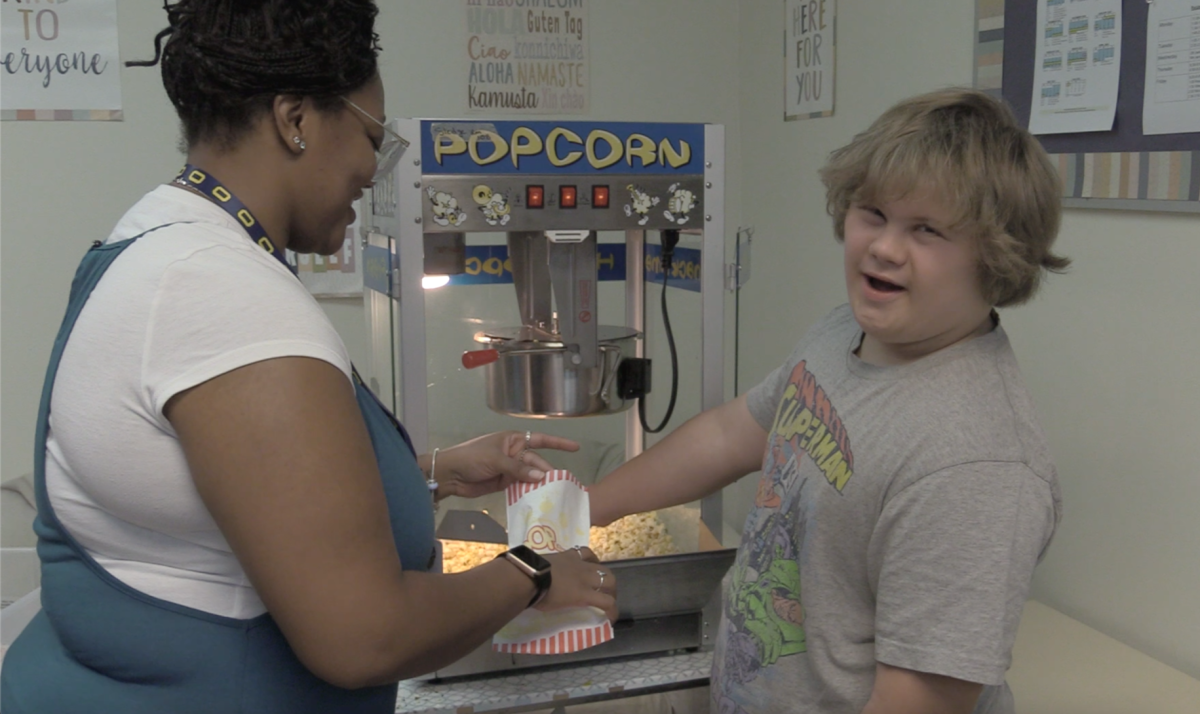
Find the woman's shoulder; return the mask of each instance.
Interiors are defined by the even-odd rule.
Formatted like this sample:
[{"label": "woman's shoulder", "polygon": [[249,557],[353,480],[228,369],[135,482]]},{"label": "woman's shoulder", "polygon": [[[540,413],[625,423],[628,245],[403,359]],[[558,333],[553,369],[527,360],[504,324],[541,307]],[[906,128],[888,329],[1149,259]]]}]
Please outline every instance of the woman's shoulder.
[{"label": "woman's shoulder", "polygon": [[272,255],[253,242],[243,229],[217,206],[203,198],[172,186],[161,186],[148,194],[124,215],[108,240],[112,243],[135,238],[108,270],[113,280],[105,279],[100,299],[110,293],[123,305],[140,304],[152,309],[153,319],[161,320],[163,316],[186,317],[197,329],[207,322],[202,318],[227,318],[239,324],[279,318],[290,324],[316,323],[323,332],[328,332],[324,312],[292,272]]},{"label": "woman's shoulder", "polygon": [[106,240],[109,244],[136,238],[138,245],[153,244],[158,248],[158,253],[172,253],[185,256],[207,248],[221,247],[237,253],[261,250],[229,214],[207,199],[176,186],[163,184],[147,193],[122,216]]},{"label": "woman's shoulder", "polygon": [[207,199],[175,185],[161,184],[145,194],[123,214],[108,237],[107,242],[111,243],[142,236],[168,227],[177,228],[208,226],[236,231],[237,227],[233,218]]},{"label": "woman's shoulder", "polygon": [[207,199],[173,186],[162,185],[145,195],[120,219],[106,241],[111,244],[136,238],[115,267],[135,272],[142,277],[164,274],[171,271],[214,273],[215,283],[221,283],[220,275],[243,280],[250,274],[258,274],[260,279],[272,277],[288,288],[295,279],[272,255],[258,247],[231,217]]}]

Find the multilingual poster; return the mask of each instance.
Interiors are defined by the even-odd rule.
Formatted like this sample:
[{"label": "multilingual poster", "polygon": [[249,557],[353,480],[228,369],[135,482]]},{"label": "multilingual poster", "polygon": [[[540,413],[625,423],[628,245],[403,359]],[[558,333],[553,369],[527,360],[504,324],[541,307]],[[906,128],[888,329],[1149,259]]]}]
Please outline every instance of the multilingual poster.
[{"label": "multilingual poster", "polygon": [[785,0],[785,78],[785,121],[831,116],[834,108],[834,64],[836,0]]},{"label": "multilingual poster", "polygon": [[465,39],[468,64],[466,107],[468,112],[493,115],[530,114],[584,114],[588,113],[590,88],[587,29],[587,0],[466,0]]},{"label": "multilingual poster", "polygon": [[4,120],[122,120],[116,0],[44,0],[34,3],[5,1],[0,8],[0,35],[3,43],[0,52],[3,80],[0,84],[0,117]]}]

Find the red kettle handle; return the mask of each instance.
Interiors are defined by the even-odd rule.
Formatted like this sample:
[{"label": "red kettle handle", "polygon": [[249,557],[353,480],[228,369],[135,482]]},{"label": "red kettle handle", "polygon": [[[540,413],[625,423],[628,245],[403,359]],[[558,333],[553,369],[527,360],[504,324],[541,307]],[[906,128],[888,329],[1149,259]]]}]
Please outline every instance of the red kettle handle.
[{"label": "red kettle handle", "polygon": [[461,358],[462,364],[465,369],[471,369],[489,364],[495,361],[499,358],[499,352],[495,349],[482,349],[484,350],[466,351],[463,353]]}]

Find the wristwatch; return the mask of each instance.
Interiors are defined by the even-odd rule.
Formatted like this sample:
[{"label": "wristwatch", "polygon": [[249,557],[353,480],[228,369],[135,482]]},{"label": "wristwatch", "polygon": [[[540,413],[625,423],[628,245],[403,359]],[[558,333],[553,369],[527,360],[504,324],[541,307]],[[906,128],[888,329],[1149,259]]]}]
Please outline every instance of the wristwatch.
[{"label": "wristwatch", "polygon": [[537,590],[527,607],[533,607],[544,598],[551,586],[551,563],[526,545],[519,545],[499,554],[497,558],[503,557],[532,579]]}]

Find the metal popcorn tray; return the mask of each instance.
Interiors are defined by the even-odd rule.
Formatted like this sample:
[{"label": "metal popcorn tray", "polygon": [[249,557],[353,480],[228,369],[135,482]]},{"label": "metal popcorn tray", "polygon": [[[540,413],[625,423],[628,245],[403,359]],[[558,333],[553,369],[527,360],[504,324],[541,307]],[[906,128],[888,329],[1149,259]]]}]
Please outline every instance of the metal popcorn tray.
[{"label": "metal popcorn tray", "polygon": [[[490,640],[456,663],[423,678],[440,680],[610,658],[646,656],[672,651],[705,649],[712,646],[719,618],[721,598],[720,583],[734,561],[736,548],[694,549],[700,544],[697,535],[688,536],[688,518],[662,517],[668,533],[676,543],[692,548],[694,552],[609,561],[603,563],[616,574],[618,586],[617,602],[619,618],[614,626],[615,638],[603,644],[566,655],[529,655],[494,652]],[[438,538],[487,542],[506,542],[503,529],[484,513],[460,511],[447,513],[438,530]],[[691,520],[699,529],[703,527],[696,518]]]},{"label": "metal popcorn tray", "polygon": [[701,612],[716,593],[722,579],[734,560],[736,549],[727,549],[629,559],[607,562],[617,578],[619,620],[638,620]]}]

